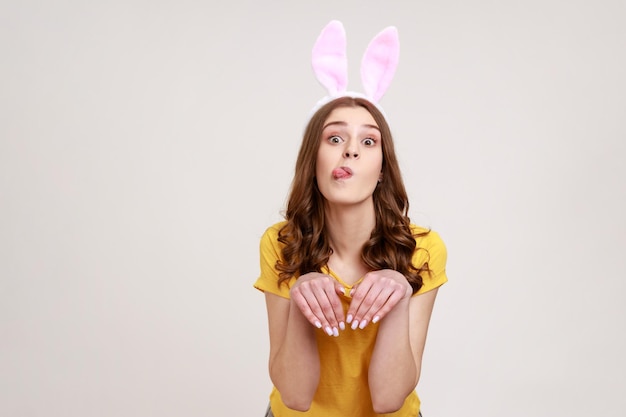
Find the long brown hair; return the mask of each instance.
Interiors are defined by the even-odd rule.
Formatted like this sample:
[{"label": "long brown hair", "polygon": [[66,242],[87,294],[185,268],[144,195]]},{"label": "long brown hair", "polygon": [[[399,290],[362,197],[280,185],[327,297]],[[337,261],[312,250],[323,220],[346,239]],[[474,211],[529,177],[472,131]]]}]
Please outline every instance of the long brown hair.
[{"label": "long brown hair", "polygon": [[412,257],[416,249],[416,237],[426,235],[427,231],[416,236],[412,234],[408,215],[409,203],[396,156],[390,129],[383,115],[375,106],[365,99],[349,97],[341,97],[324,105],[313,115],[306,128],[296,163],[295,172],[285,214],[286,223],[279,232],[278,239],[284,246],[282,250],[282,259],[277,262],[276,267],[279,272],[279,285],[287,281],[294,276],[298,276],[311,272],[321,272],[321,268],[326,265],[332,252],[325,230],[324,211],[324,198],[319,190],[315,178],[317,154],[324,123],[332,111],[339,107],[364,107],[372,116],[380,129],[383,155],[382,174],[383,180],[377,186],[373,194],[376,223],[369,240],[364,244],[361,254],[362,261],[370,270],[393,269],[405,275],[413,289],[413,294],[423,286],[421,274],[428,271],[428,264],[416,266],[412,264]]}]

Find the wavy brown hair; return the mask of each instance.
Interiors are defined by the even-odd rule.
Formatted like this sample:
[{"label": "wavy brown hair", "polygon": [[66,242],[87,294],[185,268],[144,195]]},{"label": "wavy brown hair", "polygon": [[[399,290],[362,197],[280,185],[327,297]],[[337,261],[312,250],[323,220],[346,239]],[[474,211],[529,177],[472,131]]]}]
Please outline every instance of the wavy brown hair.
[{"label": "wavy brown hair", "polygon": [[369,240],[363,245],[361,255],[362,261],[370,270],[393,269],[403,274],[411,285],[414,293],[420,289],[423,283],[421,274],[429,272],[427,263],[418,266],[412,265],[412,258],[415,250],[426,250],[416,248],[416,237],[427,235],[429,231],[416,235],[412,234],[408,215],[409,203],[408,198],[399,167],[389,126],[381,112],[367,100],[359,98],[341,97],[324,105],[313,115],[306,128],[296,163],[295,172],[285,214],[286,223],[279,232],[278,241],[285,245],[282,250],[282,260],[277,261],[276,267],[279,272],[279,285],[288,281],[291,277],[303,275],[310,272],[321,272],[321,268],[326,265],[332,252],[325,230],[324,198],[319,189],[315,180],[316,160],[324,123],[332,111],[339,107],[363,107],[372,115],[380,130],[383,156],[382,173],[383,181],[378,184],[373,194],[376,223]]}]

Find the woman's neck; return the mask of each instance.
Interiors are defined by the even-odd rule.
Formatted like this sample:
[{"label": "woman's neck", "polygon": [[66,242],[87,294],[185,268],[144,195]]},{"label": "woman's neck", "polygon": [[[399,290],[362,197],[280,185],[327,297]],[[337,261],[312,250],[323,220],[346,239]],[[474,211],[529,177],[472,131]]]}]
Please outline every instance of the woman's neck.
[{"label": "woman's neck", "polygon": [[355,206],[327,207],[325,214],[325,224],[329,239],[333,252],[341,258],[350,258],[354,256],[360,257],[361,250],[364,243],[368,241],[375,226],[375,216],[372,203]]}]

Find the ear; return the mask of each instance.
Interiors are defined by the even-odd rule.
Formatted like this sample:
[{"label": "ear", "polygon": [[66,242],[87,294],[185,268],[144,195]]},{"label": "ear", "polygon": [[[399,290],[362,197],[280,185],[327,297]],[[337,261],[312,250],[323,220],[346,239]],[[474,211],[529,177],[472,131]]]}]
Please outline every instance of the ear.
[{"label": "ear", "polygon": [[346,33],[341,22],[334,20],[329,23],[322,31],[315,44],[312,53],[312,63],[313,69],[317,78],[326,89],[331,96],[346,92],[347,81]]},{"label": "ear", "polygon": [[395,74],[399,58],[399,42],[397,29],[391,25],[382,31],[372,39],[364,54],[361,66],[361,77],[365,93],[369,97],[376,103],[386,92]]}]

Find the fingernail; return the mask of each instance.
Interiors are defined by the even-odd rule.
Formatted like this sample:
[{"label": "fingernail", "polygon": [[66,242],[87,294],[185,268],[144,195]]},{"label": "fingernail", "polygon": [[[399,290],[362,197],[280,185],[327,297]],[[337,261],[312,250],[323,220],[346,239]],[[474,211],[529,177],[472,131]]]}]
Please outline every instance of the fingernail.
[{"label": "fingernail", "polygon": [[367,321],[364,318],[364,321],[363,319],[359,325],[359,328],[362,329],[367,325]]},{"label": "fingernail", "polygon": [[316,320],[315,325],[318,329],[322,327],[322,325],[318,320],[317,322]]},{"label": "fingernail", "polygon": [[353,319],[353,317],[350,313],[347,317],[346,321],[347,323],[351,323]]},{"label": "fingernail", "polygon": [[343,321],[339,323],[339,326],[341,330],[345,330],[345,325]]},{"label": "fingernail", "polygon": [[359,322],[355,320],[355,321],[352,322],[351,329],[354,330],[358,327]]},{"label": "fingernail", "polygon": [[378,322],[380,318],[379,316],[375,316],[372,321],[372,323],[376,323]]},{"label": "fingernail", "polygon": [[333,327],[333,336],[337,337],[338,335],[339,337],[339,333],[337,328],[335,327]]},{"label": "fingernail", "polygon": [[325,328],[325,332],[330,336],[334,335],[333,334],[333,333],[332,329],[328,326]]}]

